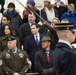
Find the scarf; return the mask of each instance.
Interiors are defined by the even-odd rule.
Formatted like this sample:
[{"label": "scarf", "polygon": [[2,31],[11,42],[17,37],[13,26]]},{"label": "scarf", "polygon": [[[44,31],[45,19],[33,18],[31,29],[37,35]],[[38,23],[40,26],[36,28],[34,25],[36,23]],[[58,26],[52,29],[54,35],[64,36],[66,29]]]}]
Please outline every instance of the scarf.
[{"label": "scarf", "polygon": [[48,21],[52,22],[52,19],[55,18],[55,13],[53,7],[52,10],[49,10],[46,6],[45,10],[47,17]]}]

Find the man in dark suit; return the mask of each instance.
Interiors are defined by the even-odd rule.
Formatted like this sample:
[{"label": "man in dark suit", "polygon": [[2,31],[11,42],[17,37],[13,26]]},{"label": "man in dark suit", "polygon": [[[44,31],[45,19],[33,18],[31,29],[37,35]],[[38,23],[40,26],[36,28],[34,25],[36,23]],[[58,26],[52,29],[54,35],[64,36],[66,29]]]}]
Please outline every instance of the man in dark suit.
[{"label": "man in dark suit", "polygon": [[[29,14],[28,17],[28,23],[24,23],[24,24],[20,26],[20,34],[22,45],[24,41],[24,38],[32,34],[31,32],[31,28],[30,27],[32,23],[35,23],[36,17],[33,13],[31,14]],[[46,30],[43,26],[39,25],[40,30],[39,31],[40,33],[45,34],[46,34]]]},{"label": "man in dark suit", "polygon": [[40,74],[41,75],[54,75],[54,71],[53,62],[53,53],[54,51],[50,49],[51,42],[51,38],[50,37],[45,35],[45,37],[44,35],[41,41],[42,43],[42,49],[35,54],[35,65],[37,70]]},{"label": "man in dark suit", "polygon": [[74,28],[74,23],[59,23],[61,24],[56,24],[57,32],[57,34],[59,38],[59,40],[56,46],[54,56],[54,61],[53,62],[55,63],[53,63],[56,73],[56,75],[76,75],[76,54],[75,54],[71,45],[71,42],[72,44],[75,40],[75,36],[73,26]]},{"label": "man in dark suit", "polygon": [[31,72],[36,72],[34,61],[35,53],[40,50],[41,50],[42,46],[41,48],[41,40],[43,36],[43,34],[40,34],[39,31],[39,25],[35,23],[31,25],[31,30],[32,34],[28,36],[24,39],[24,51],[25,49],[28,55],[30,61],[31,59],[32,65],[31,70],[33,71]]}]

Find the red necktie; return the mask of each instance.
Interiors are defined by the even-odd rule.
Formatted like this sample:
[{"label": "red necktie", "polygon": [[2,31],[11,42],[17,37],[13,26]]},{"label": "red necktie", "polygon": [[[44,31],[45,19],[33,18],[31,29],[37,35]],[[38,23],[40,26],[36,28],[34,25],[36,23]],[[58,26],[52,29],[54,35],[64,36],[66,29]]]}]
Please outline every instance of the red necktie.
[{"label": "red necktie", "polygon": [[49,62],[50,62],[50,58],[49,54],[46,54],[47,60]]}]

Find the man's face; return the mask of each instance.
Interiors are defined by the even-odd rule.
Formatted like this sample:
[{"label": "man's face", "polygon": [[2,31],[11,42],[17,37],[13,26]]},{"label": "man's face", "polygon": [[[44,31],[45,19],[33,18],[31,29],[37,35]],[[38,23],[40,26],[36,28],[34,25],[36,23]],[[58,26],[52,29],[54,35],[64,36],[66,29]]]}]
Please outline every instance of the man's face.
[{"label": "man's face", "polygon": [[36,35],[37,33],[38,35],[39,30],[40,29],[35,27],[37,26],[33,25],[32,24],[31,29],[32,34]]},{"label": "man's face", "polygon": [[8,41],[7,43],[8,49],[12,50],[15,49],[16,45],[16,40],[12,40],[14,41]]},{"label": "man's face", "polygon": [[42,48],[46,50],[46,47],[47,49],[49,45],[50,47],[50,42],[48,41],[42,41]]},{"label": "man's face", "polygon": [[2,26],[8,25],[10,21],[8,21],[6,17],[2,17]]},{"label": "man's face", "polygon": [[34,14],[29,14],[28,17],[28,22],[31,23],[35,22],[36,18]]}]

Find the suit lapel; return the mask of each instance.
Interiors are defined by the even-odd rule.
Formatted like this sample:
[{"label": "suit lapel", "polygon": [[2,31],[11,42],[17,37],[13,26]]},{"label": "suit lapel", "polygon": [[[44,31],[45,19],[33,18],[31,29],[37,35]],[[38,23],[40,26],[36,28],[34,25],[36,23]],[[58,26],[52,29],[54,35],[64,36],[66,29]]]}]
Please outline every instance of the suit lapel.
[{"label": "suit lapel", "polygon": [[43,57],[44,55],[44,61],[45,59],[47,64],[48,63],[45,51],[44,50]]},{"label": "suit lapel", "polygon": [[37,44],[35,40],[34,35],[32,35],[31,38],[32,42],[35,43],[36,47],[37,45]]}]

